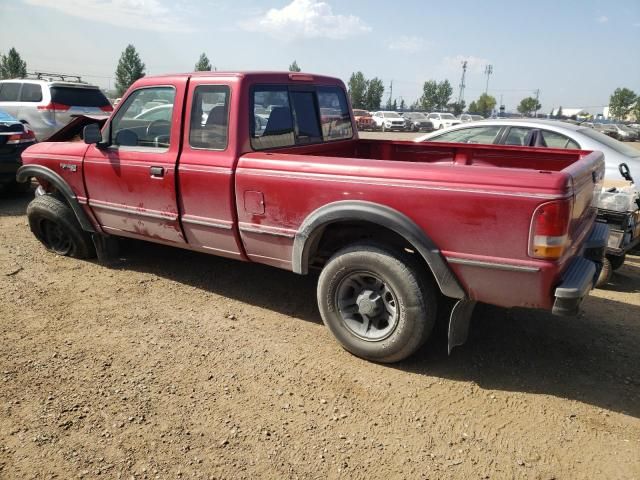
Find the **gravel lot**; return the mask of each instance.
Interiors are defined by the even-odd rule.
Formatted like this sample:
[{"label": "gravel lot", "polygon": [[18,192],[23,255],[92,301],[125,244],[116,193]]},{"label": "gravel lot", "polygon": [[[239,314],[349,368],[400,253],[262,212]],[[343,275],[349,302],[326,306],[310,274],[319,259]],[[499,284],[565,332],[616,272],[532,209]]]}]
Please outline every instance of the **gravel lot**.
[{"label": "gravel lot", "polygon": [[443,335],[435,335],[416,357],[391,367],[365,362],[343,351],[323,326],[315,304],[315,278],[139,242],[127,242],[125,259],[113,268],[48,254],[30,234],[24,212],[31,195],[4,196],[0,198],[0,478],[217,478],[532,478],[549,479],[640,478],[640,257],[631,257],[607,289],[594,291],[585,304],[585,313],[576,319],[557,318],[543,312],[498,309],[486,306],[476,309],[470,341],[447,356]]}]

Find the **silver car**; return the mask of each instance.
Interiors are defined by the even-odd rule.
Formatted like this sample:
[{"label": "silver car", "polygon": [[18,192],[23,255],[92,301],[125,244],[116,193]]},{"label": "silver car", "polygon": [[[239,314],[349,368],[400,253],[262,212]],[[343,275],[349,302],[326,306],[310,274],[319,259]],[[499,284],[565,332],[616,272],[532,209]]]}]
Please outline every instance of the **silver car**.
[{"label": "silver car", "polygon": [[44,140],[71,121],[76,115],[95,115],[112,113],[113,108],[105,96],[98,87],[80,82],[37,80],[39,79],[15,79],[0,81],[0,108],[22,122],[28,124],[35,133],[38,140]]},{"label": "silver car", "polygon": [[494,144],[535,147],[545,147],[567,149],[596,150],[603,152],[605,157],[605,179],[613,181],[623,180],[619,168],[620,163],[626,163],[636,184],[640,186],[640,150],[610,137],[589,127],[551,120],[519,119],[496,119],[477,122],[470,122],[450,128],[443,132],[436,132],[415,138],[416,142],[428,141],[485,144]]}]

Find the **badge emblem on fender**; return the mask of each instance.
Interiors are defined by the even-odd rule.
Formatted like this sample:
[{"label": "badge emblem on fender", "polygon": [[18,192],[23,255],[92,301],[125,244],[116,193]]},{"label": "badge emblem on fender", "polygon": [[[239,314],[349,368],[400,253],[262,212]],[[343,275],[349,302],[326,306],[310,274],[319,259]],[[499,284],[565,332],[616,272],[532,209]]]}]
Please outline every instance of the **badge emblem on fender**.
[{"label": "badge emblem on fender", "polygon": [[73,164],[67,164],[61,163],[60,166],[62,170],[68,170],[72,172],[76,172],[77,170],[77,165]]}]

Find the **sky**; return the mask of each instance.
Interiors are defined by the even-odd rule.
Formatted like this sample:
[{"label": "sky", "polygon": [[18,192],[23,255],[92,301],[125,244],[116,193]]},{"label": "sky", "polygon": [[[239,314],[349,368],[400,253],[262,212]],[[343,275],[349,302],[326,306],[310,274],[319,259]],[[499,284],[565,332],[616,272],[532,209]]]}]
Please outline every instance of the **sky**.
[{"label": "sky", "polygon": [[420,96],[424,80],[449,80],[454,89],[453,99],[458,99],[462,60],[468,62],[464,100],[469,103],[486,90],[487,77],[483,75],[486,65],[493,65],[493,74],[489,77],[488,92],[514,112],[520,100],[538,90],[543,112],[559,106],[586,108],[594,113],[602,110],[616,87],[627,87],[640,94],[640,0],[537,0],[533,2],[492,0],[443,2],[405,0],[0,0],[0,54],[14,46],[26,61],[29,70],[83,75],[83,79],[106,88],[114,88],[114,73],[119,56],[128,43],[134,44],[146,66],[147,75],[191,71],[203,51],[219,70],[286,70],[293,59],[307,72],[337,76],[347,82],[353,71],[362,71],[367,78],[377,76],[385,82],[385,103],[393,81],[393,98],[411,103]]}]

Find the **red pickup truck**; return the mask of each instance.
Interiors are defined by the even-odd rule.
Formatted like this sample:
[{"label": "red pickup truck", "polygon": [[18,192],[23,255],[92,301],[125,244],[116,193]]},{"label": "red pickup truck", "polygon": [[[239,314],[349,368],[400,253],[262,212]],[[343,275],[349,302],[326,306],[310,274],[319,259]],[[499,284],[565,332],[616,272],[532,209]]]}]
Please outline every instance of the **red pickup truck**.
[{"label": "red pickup truck", "polygon": [[35,177],[41,186],[27,210],[31,230],[49,251],[78,258],[107,257],[117,237],[128,237],[286,269],[301,275],[319,269],[317,300],[323,320],[343,346],[352,353],[378,362],[398,362],[416,351],[430,335],[443,296],[456,300],[449,319],[449,349],[465,341],[472,309],[477,301],[503,306],[549,309],[558,314],[575,314],[597,276],[607,237],[606,225],[595,224],[594,196],[600,189],[604,166],[602,153],[483,145],[423,143],[359,139],[343,82],[337,79],[301,73],[235,73],[205,72],[138,79],[101,128],[96,123],[84,127],[83,141],[37,143],[25,151],[17,180]]}]

